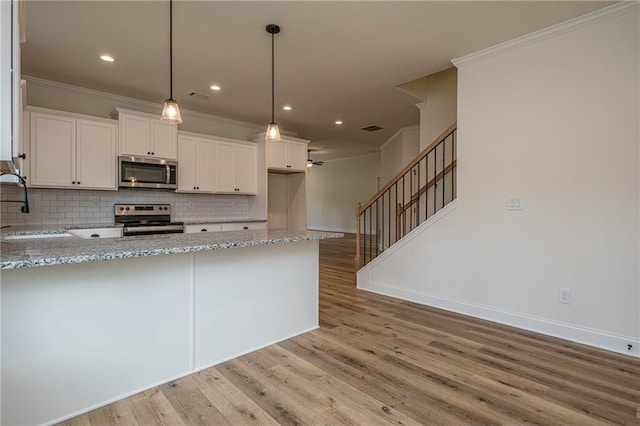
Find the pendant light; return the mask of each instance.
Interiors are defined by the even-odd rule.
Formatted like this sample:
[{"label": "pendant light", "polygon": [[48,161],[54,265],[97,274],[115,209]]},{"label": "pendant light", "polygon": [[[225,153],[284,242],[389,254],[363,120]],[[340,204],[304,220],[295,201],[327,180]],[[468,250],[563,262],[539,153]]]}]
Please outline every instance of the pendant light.
[{"label": "pendant light", "polygon": [[170,97],[164,101],[162,113],[161,117],[161,121],[178,124],[182,123],[181,114],[177,102],[173,98],[173,58],[172,54],[173,48],[173,37],[172,0],[169,0],[170,12],[170,83]]},{"label": "pendant light", "polygon": [[270,24],[266,26],[266,31],[272,36],[271,57],[271,72],[272,70],[271,77],[271,101],[272,99],[271,108],[272,115],[271,120],[267,127],[265,138],[266,141],[279,141],[281,140],[279,127],[274,118],[275,103],[274,96],[274,82],[275,78],[274,65],[274,42],[275,34],[278,34],[280,31],[280,27],[274,24]]}]

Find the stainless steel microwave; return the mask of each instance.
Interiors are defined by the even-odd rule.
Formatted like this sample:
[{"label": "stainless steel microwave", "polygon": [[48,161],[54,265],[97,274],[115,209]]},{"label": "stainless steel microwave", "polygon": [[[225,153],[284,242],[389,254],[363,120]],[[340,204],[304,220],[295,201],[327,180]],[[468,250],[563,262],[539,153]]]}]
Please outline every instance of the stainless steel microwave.
[{"label": "stainless steel microwave", "polygon": [[177,189],[177,161],[147,158],[130,156],[119,156],[118,161],[119,188],[144,188],[167,189]]}]

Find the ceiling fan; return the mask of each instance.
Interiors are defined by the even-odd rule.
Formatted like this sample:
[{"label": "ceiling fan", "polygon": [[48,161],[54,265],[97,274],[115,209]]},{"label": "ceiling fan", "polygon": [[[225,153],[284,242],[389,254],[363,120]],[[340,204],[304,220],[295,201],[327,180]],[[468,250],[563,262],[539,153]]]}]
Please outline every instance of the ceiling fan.
[{"label": "ceiling fan", "polygon": [[314,161],[310,158],[310,154],[309,153],[313,150],[309,149],[308,150],[308,156],[307,163],[307,167],[320,166],[322,166],[324,162],[322,161]]}]

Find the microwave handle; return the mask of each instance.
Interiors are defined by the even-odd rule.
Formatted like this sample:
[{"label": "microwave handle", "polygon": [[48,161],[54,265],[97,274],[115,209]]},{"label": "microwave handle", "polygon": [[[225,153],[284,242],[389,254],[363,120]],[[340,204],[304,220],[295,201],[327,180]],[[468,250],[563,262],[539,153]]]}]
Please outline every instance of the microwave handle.
[{"label": "microwave handle", "polygon": [[169,164],[165,165],[166,169],[166,174],[165,172],[166,180],[165,184],[170,184],[171,178],[171,169],[169,165],[167,165]]}]

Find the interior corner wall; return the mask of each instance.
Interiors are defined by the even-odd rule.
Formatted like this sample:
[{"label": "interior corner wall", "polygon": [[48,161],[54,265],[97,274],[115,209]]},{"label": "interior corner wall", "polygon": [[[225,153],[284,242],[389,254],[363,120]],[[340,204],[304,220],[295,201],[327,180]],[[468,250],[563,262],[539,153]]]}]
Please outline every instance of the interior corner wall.
[{"label": "interior corner wall", "polygon": [[[527,328],[640,357],[640,150],[640,7],[624,13],[603,18],[522,44],[459,63],[458,112],[458,198],[456,208],[431,226],[419,229],[407,243],[375,260],[359,273],[358,287]],[[559,287],[572,291],[572,304],[558,303]],[[523,210],[507,211],[507,197],[520,197]],[[627,352],[627,344],[632,344],[634,350]]]},{"label": "interior corner wall", "polygon": [[307,171],[307,221],[308,229],[355,233],[356,231],[355,206],[357,202],[366,202],[377,190],[377,182],[379,174],[380,154],[373,154],[364,156],[325,161],[323,165],[311,167]]},{"label": "interior corner wall", "polygon": [[384,185],[399,173],[409,162],[415,158],[420,151],[420,126],[404,127],[385,143],[380,150],[380,169],[381,185]]},{"label": "interior corner wall", "polygon": [[420,142],[419,151],[423,150],[428,146],[457,119],[457,68],[453,67],[446,70],[430,75],[426,77],[426,92],[425,101],[420,108]]}]

